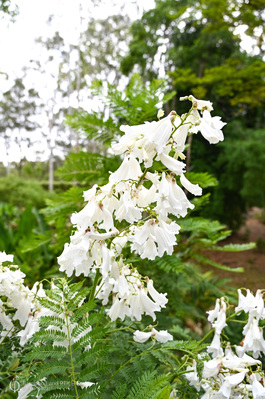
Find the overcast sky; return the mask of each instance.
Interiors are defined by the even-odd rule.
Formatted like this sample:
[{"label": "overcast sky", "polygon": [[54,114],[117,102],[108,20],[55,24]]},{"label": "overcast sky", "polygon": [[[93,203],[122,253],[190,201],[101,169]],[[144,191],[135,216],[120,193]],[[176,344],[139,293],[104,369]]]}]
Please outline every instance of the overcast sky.
[{"label": "overcast sky", "polygon": [[[79,35],[80,15],[79,8],[79,4],[83,3],[89,13],[97,18],[105,18],[109,15],[121,12],[121,7],[123,7],[123,13],[129,15],[132,20],[138,18],[144,10],[154,7],[154,0],[94,0],[99,6],[92,7],[93,0],[18,0],[16,2],[19,8],[19,13],[15,19],[12,23],[6,15],[0,22],[0,71],[6,74],[0,74],[1,91],[3,92],[9,89],[14,77],[22,77],[22,68],[29,65],[31,59],[39,59],[40,46],[35,45],[35,38],[49,36],[49,30],[58,30],[65,42],[76,43]],[[9,159],[13,161],[19,161],[20,155],[17,144],[13,142],[12,147],[9,151]],[[4,143],[0,137],[0,160],[6,164],[7,158]],[[34,159],[34,146],[30,149],[24,148],[24,155],[29,159]],[[52,27],[47,24],[48,18],[52,15],[54,16]],[[42,147],[42,144],[38,143],[36,145]]]},{"label": "overcast sky", "polygon": [[[12,76],[14,72],[18,74],[22,67],[27,64],[36,54],[36,46],[34,42],[36,38],[46,35],[48,30],[47,21],[50,15],[56,15],[56,26],[58,31],[62,34],[65,39],[73,41],[77,34],[80,21],[79,10],[79,3],[90,4],[92,0],[16,0],[19,7],[19,13],[14,23],[7,20],[7,17],[0,21],[0,51],[1,55],[0,64],[0,71],[6,72]],[[116,10],[119,12],[120,6],[125,6],[123,11],[133,19],[137,19],[141,11],[154,7],[154,0],[114,0],[118,7],[113,6],[112,0],[98,0],[99,6],[91,9],[92,14],[97,17],[104,18],[111,14]],[[138,7],[134,3],[138,5]]]}]

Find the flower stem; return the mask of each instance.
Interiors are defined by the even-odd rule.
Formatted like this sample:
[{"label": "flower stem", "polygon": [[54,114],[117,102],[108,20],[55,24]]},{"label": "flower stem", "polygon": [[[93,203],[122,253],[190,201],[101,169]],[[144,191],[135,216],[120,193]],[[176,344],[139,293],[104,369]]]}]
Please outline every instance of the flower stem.
[{"label": "flower stem", "polygon": [[137,189],[140,185],[147,172],[147,168],[146,168],[143,173],[139,179],[138,183],[137,183],[136,187]]},{"label": "flower stem", "polygon": [[[198,343],[198,344],[202,344],[215,330],[215,328],[212,328]],[[239,314],[239,312],[235,312],[237,313],[234,313],[227,317],[226,322],[228,322],[238,314]]]},{"label": "flower stem", "polygon": [[[115,372],[109,379],[106,385],[108,385],[110,382],[118,372],[128,364],[134,360],[135,359],[151,352],[150,350],[147,350],[133,357],[128,360],[118,368]],[[188,350],[182,349],[183,352],[189,354],[194,355]],[[160,348],[156,349],[151,350],[154,352],[159,351],[162,349]],[[179,373],[180,375],[182,374],[180,373]]]},{"label": "flower stem", "polygon": [[74,363],[73,359],[73,355],[71,343],[71,337],[70,326],[68,318],[67,311],[65,308],[65,302],[64,305],[64,311],[66,319],[66,323],[68,342],[69,354],[70,358],[71,370],[71,381],[73,384],[75,390],[76,398],[77,400],[79,397],[79,396],[77,388],[75,373]]},{"label": "flower stem", "polygon": [[97,284],[100,276],[100,272],[99,269],[96,269],[96,272],[93,283],[92,288],[91,290],[89,299],[90,301],[94,299],[94,297],[96,289]]}]

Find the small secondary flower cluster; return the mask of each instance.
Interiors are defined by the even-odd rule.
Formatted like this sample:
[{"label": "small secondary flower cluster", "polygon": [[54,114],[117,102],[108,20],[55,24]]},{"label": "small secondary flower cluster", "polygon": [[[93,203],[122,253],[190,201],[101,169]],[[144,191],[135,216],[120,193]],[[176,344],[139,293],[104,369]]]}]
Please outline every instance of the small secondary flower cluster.
[{"label": "small secondary flower cluster", "polygon": [[[66,321],[67,316],[63,313],[59,314],[48,309],[40,304],[40,299],[48,297],[40,282],[35,282],[31,291],[24,283],[25,274],[21,272],[17,265],[2,266],[3,262],[13,262],[13,255],[8,255],[4,252],[0,252],[0,297],[3,296],[5,299],[4,303],[0,298],[0,322],[3,328],[1,332],[1,337],[0,342],[14,334],[20,337],[20,346],[24,346],[28,340],[32,337],[34,333],[40,331],[39,319],[44,316],[55,317],[59,317]],[[57,326],[50,325],[45,329],[50,330],[60,330],[66,334],[68,329],[64,325],[62,329]],[[65,339],[59,343],[55,341],[53,344],[62,346],[69,347],[69,340]],[[77,336],[71,339],[71,344],[79,340],[81,336]],[[70,333],[74,329],[77,323],[69,324]],[[60,295],[55,284],[51,282],[52,289]],[[91,330],[91,326],[81,334],[84,335]],[[20,323],[20,327],[15,322],[17,319]],[[53,300],[49,299],[50,303]]]},{"label": "small secondary flower cluster", "polygon": [[[123,251],[128,243],[132,251],[140,255],[142,259],[154,260],[156,256],[162,257],[164,253],[171,256],[180,227],[170,216],[184,217],[194,206],[188,199],[181,185],[192,194],[200,197],[202,190],[198,184],[192,184],[185,176],[185,163],[182,161],[185,157],[183,153],[187,136],[200,130],[203,136],[211,143],[216,143],[224,139],[221,129],[225,124],[220,121],[220,117],[211,117],[212,105],[209,101],[198,100],[191,96],[181,99],[193,102],[190,111],[179,117],[174,110],[164,119],[135,126],[122,125],[120,129],[125,133],[111,148],[116,155],[125,154],[122,164],[115,172],[111,173],[107,184],[101,187],[95,185],[84,193],[84,198],[87,203],[81,211],[72,215],[71,221],[77,231],[70,237],[70,243],[66,243],[62,254],[58,259],[61,271],[65,271],[68,276],[84,274],[86,276],[98,270],[102,276],[102,280],[97,289],[97,297],[103,300],[105,306],[108,302],[109,295],[113,292],[113,303],[108,312],[111,320],[128,317],[139,321],[144,313],[156,320],[155,312],[161,310],[167,302],[166,295],[157,292],[148,278],[143,278],[131,265],[123,263]],[[162,163],[163,172],[149,172],[155,160]],[[164,113],[159,112],[158,118]]]},{"label": "small secondary flower cluster", "polygon": [[[257,359],[261,353],[265,353],[265,343],[262,330],[258,325],[258,321],[265,318],[265,310],[262,292],[258,290],[255,296],[248,289],[245,297],[239,288],[239,301],[238,305],[235,309],[235,316],[242,311],[248,314],[248,321],[243,330],[244,338],[241,342],[242,346],[235,346],[235,353],[228,342],[224,351],[221,345],[220,338],[223,328],[227,325],[226,320],[226,304],[223,298],[217,299],[215,309],[208,312],[208,319],[211,323],[215,333],[211,345],[207,347],[207,352],[212,355],[211,359],[204,357],[202,374],[202,378],[199,377],[197,362],[194,359],[192,367],[187,367],[186,379],[198,390],[203,389],[205,392],[201,398],[225,399],[234,398],[251,398],[260,399],[265,398],[265,385],[261,362]],[[199,360],[203,360],[203,356],[199,355]],[[252,353],[253,357],[247,354],[247,352]]]},{"label": "small secondary flower cluster", "polygon": [[[10,337],[14,331],[14,321],[17,319],[23,328],[32,319],[33,319],[31,311],[39,307],[37,297],[41,297],[46,296],[41,284],[37,290],[39,284],[37,281],[31,290],[26,286],[24,284],[24,280],[25,274],[21,272],[18,266],[3,266],[3,262],[13,262],[13,255],[8,255],[4,252],[0,252],[0,296],[6,300],[2,301],[0,297],[0,320],[3,329],[1,335],[1,342],[6,336]],[[15,313],[11,319],[10,317],[10,313],[5,312],[8,309],[16,309]]]}]

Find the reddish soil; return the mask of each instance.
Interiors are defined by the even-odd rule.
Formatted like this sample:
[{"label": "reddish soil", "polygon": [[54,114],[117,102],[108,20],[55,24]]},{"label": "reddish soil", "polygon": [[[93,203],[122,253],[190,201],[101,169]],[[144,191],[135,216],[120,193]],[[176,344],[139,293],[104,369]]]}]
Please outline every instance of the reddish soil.
[{"label": "reddish soil", "polygon": [[254,242],[257,244],[257,248],[251,250],[239,252],[207,252],[208,256],[214,261],[233,268],[241,267],[245,268],[243,273],[234,273],[225,271],[210,267],[203,269],[206,270],[213,270],[215,274],[222,278],[227,278],[231,280],[230,284],[238,288],[248,288],[254,292],[258,289],[265,289],[265,225],[262,217],[263,211],[255,207],[248,212],[245,223],[238,232],[232,235],[220,244],[239,243],[245,243]]}]

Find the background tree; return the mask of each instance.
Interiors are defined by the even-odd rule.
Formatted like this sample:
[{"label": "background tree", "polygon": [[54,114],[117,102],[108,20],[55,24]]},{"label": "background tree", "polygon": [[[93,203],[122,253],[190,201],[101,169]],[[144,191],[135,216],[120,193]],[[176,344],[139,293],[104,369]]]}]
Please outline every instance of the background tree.
[{"label": "background tree", "polygon": [[10,16],[12,21],[14,21],[15,16],[19,13],[18,7],[13,1],[9,0],[0,0],[0,18],[8,15],[9,16]]},{"label": "background tree", "polygon": [[[0,116],[1,120],[0,133],[4,141],[7,155],[7,159],[8,159],[11,142],[16,142],[20,150],[20,159],[18,165],[19,173],[21,169],[22,147],[24,142],[28,143],[30,139],[27,133],[35,130],[39,126],[34,116],[38,107],[37,103],[39,99],[38,94],[34,88],[27,89],[24,84],[22,78],[16,78],[12,86],[8,91],[4,92],[0,101]],[[7,167],[7,174],[9,174],[9,161]]]}]

